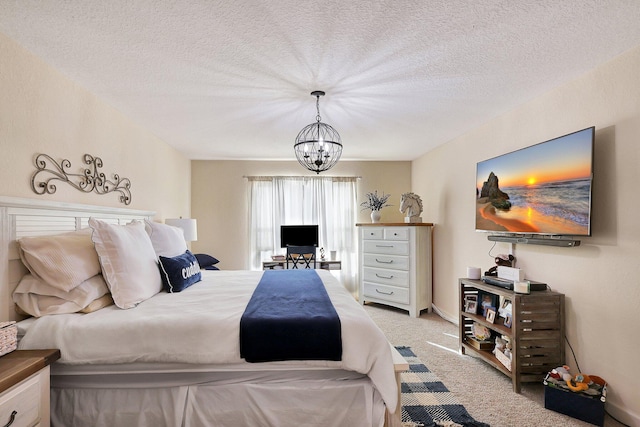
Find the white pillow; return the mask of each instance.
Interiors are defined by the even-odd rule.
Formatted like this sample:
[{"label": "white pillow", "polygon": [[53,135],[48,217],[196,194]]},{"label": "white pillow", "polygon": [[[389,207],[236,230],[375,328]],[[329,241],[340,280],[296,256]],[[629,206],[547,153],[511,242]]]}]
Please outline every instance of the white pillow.
[{"label": "white pillow", "polygon": [[91,230],[87,228],[81,230],[57,235],[19,238],[18,242],[22,261],[31,273],[49,284],[64,291],[69,291],[88,279],[100,273],[100,264],[91,237]]},{"label": "white pillow", "polygon": [[187,249],[186,243],[183,230],[181,228],[161,223],[145,220],[145,228],[151,240],[151,242],[157,257],[162,256],[171,258],[183,254]]},{"label": "white pillow", "polygon": [[134,221],[124,226],[111,224],[90,217],[89,224],[93,231],[92,237],[102,268],[102,273],[110,290],[115,303],[119,308],[126,309],[135,307],[136,305],[158,293],[163,288],[155,253],[149,237],[142,222]]},{"label": "white pillow", "polygon": [[73,313],[81,311],[102,297],[108,295],[108,289],[102,275],[98,274],[85,281],[70,291],[66,292],[52,286],[30,274],[26,274],[20,281],[13,294],[13,300],[22,311],[35,317],[52,314],[58,314]]}]

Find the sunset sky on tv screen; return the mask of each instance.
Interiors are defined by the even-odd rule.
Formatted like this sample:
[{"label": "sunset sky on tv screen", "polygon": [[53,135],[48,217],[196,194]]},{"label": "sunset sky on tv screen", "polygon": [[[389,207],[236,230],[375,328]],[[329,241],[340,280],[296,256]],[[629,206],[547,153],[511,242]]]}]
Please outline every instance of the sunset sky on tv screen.
[{"label": "sunset sky on tv screen", "polygon": [[478,163],[477,186],[479,191],[492,170],[500,179],[500,187],[506,187],[523,186],[551,182],[585,178],[589,178],[591,174],[592,153],[591,128],[585,130],[491,159]]}]

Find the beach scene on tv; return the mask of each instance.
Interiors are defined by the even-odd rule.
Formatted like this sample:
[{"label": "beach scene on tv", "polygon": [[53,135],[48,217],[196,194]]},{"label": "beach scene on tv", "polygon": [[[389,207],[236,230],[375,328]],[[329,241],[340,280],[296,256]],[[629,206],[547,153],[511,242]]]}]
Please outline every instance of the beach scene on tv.
[{"label": "beach scene on tv", "polygon": [[589,128],[578,132],[478,163],[476,181],[476,230],[528,234],[589,235],[591,192],[593,129]]}]

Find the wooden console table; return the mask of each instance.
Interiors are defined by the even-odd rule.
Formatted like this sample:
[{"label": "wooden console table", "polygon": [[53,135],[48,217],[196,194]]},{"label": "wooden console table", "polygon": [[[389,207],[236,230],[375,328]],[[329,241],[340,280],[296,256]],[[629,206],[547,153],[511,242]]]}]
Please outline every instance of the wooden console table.
[{"label": "wooden console table", "polygon": [[[511,379],[514,392],[520,393],[522,382],[540,382],[552,369],[565,363],[564,320],[564,295],[553,291],[533,291],[529,294],[521,294],[477,280],[459,278],[460,293],[459,314],[459,344],[462,353],[479,357]],[[493,347],[486,349],[476,347],[471,336],[474,322],[490,329],[493,340],[497,336],[502,336],[511,340],[511,360],[502,354],[498,355],[492,352]],[[481,311],[481,297],[486,295],[490,299],[495,298],[497,308],[501,305],[501,301],[507,300],[512,303],[511,322],[506,323],[504,318],[497,316],[491,322]],[[467,296],[475,297],[476,308],[466,307]]]}]

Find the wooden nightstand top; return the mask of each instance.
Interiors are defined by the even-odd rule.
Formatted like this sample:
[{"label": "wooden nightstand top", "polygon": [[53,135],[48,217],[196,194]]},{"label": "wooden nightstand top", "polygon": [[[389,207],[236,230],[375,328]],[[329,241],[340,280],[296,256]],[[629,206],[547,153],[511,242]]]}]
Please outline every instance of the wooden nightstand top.
[{"label": "wooden nightstand top", "polygon": [[0,393],[1,393],[40,370],[53,363],[60,358],[60,350],[56,349],[48,350],[17,350],[0,357]]}]

